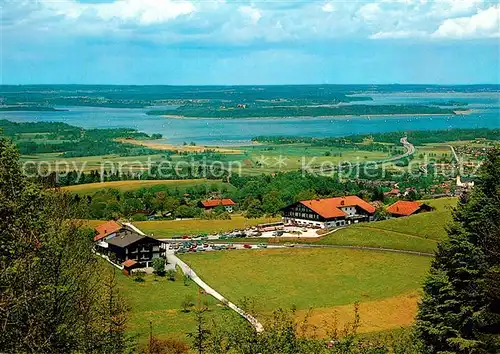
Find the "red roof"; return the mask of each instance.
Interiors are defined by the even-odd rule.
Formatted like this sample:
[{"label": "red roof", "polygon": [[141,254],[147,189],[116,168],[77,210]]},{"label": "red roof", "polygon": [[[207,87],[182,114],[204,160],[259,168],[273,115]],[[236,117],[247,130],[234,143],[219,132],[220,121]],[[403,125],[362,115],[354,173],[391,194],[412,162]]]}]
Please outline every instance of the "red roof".
[{"label": "red roof", "polygon": [[356,206],[364,210],[369,213],[374,213],[376,209],[371,205],[357,196],[347,196],[345,197],[330,198],[324,199],[320,199],[301,201],[300,203],[309,208],[324,218],[344,217],[344,216],[348,215],[339,208],[344,207]]},{"label": "red roof", "polygon": [[400,193],[400,190],[398,189],[392,189],[391,191],[383,193],[386,195],[396,195]]},{"label": "red roof", "polygon": [[131,267],[138,263],[135,260],[129,259],[124,262],[121,264],[125,267]]},{"label": "red roof", "polygon": [[387,211],[392,214],[397,215],[404,216],[408,216],[414,213],[419,210],[422,205],[423,204],[419,202],[405,201],[401,200],[396,202],[387,208]]},{"label": "red roof", "polygon": [[98,234],[94,237],[94,241],[98,241],[105,237],[118,231],[123,227],[118,223],[117,222],[112,220],[105,223],[96,227],[95,230]]},{"label": "red roof", "polygon": [[201,204],[206,208],[221,206],[233,206],[237,204],[231,200],[233,199],[216,199],[214,200],[207,200],[201,201]]}]

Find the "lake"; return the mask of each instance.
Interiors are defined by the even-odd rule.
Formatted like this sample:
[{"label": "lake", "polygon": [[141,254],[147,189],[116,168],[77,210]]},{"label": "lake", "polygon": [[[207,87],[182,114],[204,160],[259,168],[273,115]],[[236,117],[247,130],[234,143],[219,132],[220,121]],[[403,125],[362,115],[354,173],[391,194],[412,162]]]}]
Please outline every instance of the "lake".
[{"label": "lake", "polygon": [[[367,104],[426,104],[453,101],[470,103],[467,108],[474,109],[473,113],[467,115],[405,116],[347,117],[316,118],[310,117],[231,119],[187,119],[165,118],[158,116],[149,116],[145,114],[151,108],[137,109],[83,107],[56,107],[70,110],[62,112],[0,112],[0,118],[18,122],[48,121],[63,122],[85,128],[116,128],[121,127],[134,128],[149,134],[160,133],[172,144],[180,144],[193,141],[200,145],[210,145],[215,146],[248,144],[252,137],[266,135],[300,136],[315,137],[343,136],[352,134],[418,130],[438,130],[454,128],[500,128],[500,97],[498,93],[398,93],[379,93],[359,94],[372,96],[373,101],[363,102]],[[457,106],[457,110],[466,109]]]}]

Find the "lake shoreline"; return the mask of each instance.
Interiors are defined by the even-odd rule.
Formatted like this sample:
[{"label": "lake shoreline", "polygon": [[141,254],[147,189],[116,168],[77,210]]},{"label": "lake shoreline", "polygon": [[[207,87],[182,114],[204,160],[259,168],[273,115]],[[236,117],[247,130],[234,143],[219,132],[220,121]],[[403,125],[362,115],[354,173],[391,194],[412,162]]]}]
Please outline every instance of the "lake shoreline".
[{"label": "lake shoreline", "polygon": [[474,113],[474,110],[458,110],[451,113],[444,114],[442,113],[410,114],[406,113],[396,114],[385,114],[363,115],[346,115],[324,116],[305,116],[261,117],[237,117],[233,118],[221,117],[187,117],[179,115],[159,115],[159,117],[167,119],[195,120],[231,120],[235,119],[242,120],[249,120],[272,119],[274,120],[279,119],[306,119],[310,118],[333,119],[340,119],[359,118],[359,117],[368,119],[372,117],[378,118],[385,117],[404,117],[427,116],[444,116],[467,115]]}]

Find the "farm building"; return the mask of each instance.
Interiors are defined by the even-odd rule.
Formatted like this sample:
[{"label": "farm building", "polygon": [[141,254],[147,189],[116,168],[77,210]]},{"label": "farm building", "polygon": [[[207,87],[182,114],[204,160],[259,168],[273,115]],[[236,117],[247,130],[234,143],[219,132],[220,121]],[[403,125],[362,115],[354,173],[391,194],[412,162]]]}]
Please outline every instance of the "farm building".
[{"label": "farm building", "polygon": [[391,205],[387,208],[387,212],[391,214],[394,217],[399,217],[412,215],[431,210],[432,208],[428,205],[424,203],[411,201],[406,201],[400,200]]},{"label": "farm building", "polygon": [[295,225],[314,226],[324,228],[347,225],[349,224],[367,221],[372,221],[376,208],[360,198],[356,196],[346,196],[334,198],[307,200],[297,202],[288,206],[283,209],[283,223],[291,225]]},{"label": "farm building", "polygon": [[227,212],[232,213],[236,204],[232,199],[215,199],[211,200],[204,200],[200,202],[201,207],[202,207],[206,210],[210,210],[220,206],[224,207],[224,208]]},{"label": "farm building", "polygon": [[127,225],[124,225],[114,221],[110,221],[95,228],[96,234],[94,238],[96,252],[106,256],[115,263],[121,264],[125,267],[129,267],[134,266],[134,268],[147,267],[151,266],[151,263],[154,258],[165,257],[164,249],[160,247],[161,243],[160,241],[142,234],[132,227]]}]

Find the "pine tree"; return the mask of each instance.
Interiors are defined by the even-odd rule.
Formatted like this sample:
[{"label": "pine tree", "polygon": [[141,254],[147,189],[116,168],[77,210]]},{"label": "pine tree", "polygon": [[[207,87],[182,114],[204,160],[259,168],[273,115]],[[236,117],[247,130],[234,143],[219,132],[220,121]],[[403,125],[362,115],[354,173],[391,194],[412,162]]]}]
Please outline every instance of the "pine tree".
[{"label": "pine tree", "polygon": [[[24,176],[19,164],[19,153],[9,141],[0,138],[0,333],[0,352],[45,353],[71,353],[75,352],[96,353],[122,353],[122,348],[114,347],[104,350],[102,339],[106,336],[107,326],[103,325],[100,310],[106,298],[100,277],[100,264],[92,252],[91,234],[74,222],[74,212],[73,199],[65,194],[43,189]],[[120,309],[114,308],[114,315],[125,315]],[[114,331],[115,339],[123,336],[123,332]]]},{"label": "pine tree", "polygon": [[474,189],[469,196],[462,196],[454,213],[454,221],[448,228],[448,239],[440,243],[429,274],[424,285],[424,296],[420,305],[417,320],[417,330],[427,353],[497,353],[500,349],[499,292],[500,202],[500,150],[492,149],[482,168]]}]

